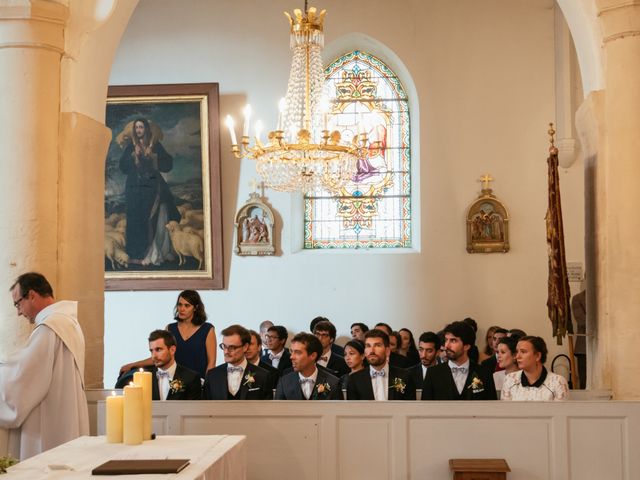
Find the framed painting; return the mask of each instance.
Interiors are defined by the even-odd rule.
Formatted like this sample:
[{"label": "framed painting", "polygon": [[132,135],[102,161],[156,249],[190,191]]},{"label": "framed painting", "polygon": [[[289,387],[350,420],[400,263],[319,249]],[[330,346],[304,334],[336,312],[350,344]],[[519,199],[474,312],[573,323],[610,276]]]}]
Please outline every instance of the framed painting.
[{"label": "framed painting", "polygon": [[107,153],[105,173],[105,290],[156,290],[223,289],[219,124],[219,104],[218,83],[198,84],[109,86],[106,110],[106,124],[112,131],[112,139]]}]

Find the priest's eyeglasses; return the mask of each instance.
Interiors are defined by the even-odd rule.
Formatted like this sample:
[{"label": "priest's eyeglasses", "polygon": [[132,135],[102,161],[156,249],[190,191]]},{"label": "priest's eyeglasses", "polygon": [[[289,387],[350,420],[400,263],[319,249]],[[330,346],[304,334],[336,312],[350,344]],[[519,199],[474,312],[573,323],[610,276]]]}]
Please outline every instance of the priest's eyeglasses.
[{"label": "priest's eyeglasses", "polygon": [[16,309],[19,308],[20,305],[23,300],[27,298],[28,294],[22,295],[19,299],[14,302],[13,303],[13,304]]},{"label": "priest's eyeglasses", "polygon": [[242,345],[225,345],[224,343],[220,343],[219,346],[219,348],[223,351],[227,350],[229,353],[233,353],[238,349],[242,347]]}]

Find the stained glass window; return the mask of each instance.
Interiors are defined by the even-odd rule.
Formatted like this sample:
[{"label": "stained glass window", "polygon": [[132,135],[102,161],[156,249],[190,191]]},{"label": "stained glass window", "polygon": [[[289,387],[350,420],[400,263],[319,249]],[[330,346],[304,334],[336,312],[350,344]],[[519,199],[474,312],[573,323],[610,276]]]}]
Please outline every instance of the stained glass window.
[{"label": "stained glass window", "polygon": [[350,248],[394,248],[411,247],[411,188],[410,175],[411,155],[408,99],[400,80],[382,61],[370,54],[356,50],[341,56],[326,68],[326,93],[330,101],[329,130],[339,129],[348,142],[361,129],[367,133],[369,141],[368,156],[358,161],[358,171],[346,186],[335,191],[317,190],[305,196],[304,231],[304,249]]}]

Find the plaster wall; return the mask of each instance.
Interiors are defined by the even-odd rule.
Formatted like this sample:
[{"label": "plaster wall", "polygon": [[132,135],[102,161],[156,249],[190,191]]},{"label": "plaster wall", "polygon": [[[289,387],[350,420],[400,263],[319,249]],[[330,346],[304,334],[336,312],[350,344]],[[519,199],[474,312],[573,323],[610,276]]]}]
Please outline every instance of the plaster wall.
[{"label": "plaster wall", "polygon": [[[470,315],[480,323],[479,345],[487,327],[496,323],[544,336],[552,348],[550,358],[563,349],[554,347],[546,312],[547,256],[544,219],[547,201],[547,124],[555,118],[554,2],[550,0],[507,1],[444,0],[392,2],[380,0],[342,2],[326,0],[316,6],[328,9],[325,32],[328,52],[336,44],[357,48],[358,33],[369,51],[393,65],[402,65],[411,76],[404,81],[415,88],[412,111],[415,172],[412,179],[419,208],[414,208],[415,249],[401,252],[300,252],[299,200],[291,195],[267,191],[268,199],[282,218],[281,256],[270,258],[242,258],[233,255],[233,216],[249,195],[249,181],[257,176],[253,162],[232,158],[226,131],[222,136],[222,189],[225,290],[201,292],[211,320],[218,330],[235,322],[254,328],[267,318],[294,331],[304,330],[315,315],[329,316],[343,337],[355,320],[371,324],[382,321],[419,332],[440,329],[444,324]],[[280,0],[269,2],[220,0],[215,2],[142,0],[134,12],[115,57],[110,84],[219,82],[221,95],[221,118],[229,113],[238,118],[246,100],[267,126],[275,124],[277,99],[284,95],[289,69],[288,24],[281,12],[301,6]],[[105,386],[113,385],[119,365],[145,356],[148,331],[169,324],[177,292],[105,292]],[[509,208],[511,247],[509,254],[469,255],[465,249],[465,210],[481,191],[477,178],[486,172],[495,177],[494,192]],[[581,159],[560,172],[568,262],[584,262],[583,165]],[[581,286],[571,284],[575,294]]]}]

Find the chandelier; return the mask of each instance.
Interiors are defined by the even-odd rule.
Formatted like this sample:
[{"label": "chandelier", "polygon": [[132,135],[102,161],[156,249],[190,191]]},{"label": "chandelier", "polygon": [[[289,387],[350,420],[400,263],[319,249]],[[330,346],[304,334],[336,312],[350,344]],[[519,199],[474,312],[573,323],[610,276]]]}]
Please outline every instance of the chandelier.
[{"label": "chandelier", "polygon": [[290,24],[290,48],[293,55],[286,95],[279,103],[279,115],[276,129],[269,132],[265,143],[261,140],[262,123],[256,122],[253,145],[249,135],[249,124],[252,113],[251,107],[247,105],[244,110],[244,123],[240,146],[237,141],[232,117],[228,115],[226,121],[231,137],[232,151],[236,158],[249,158],[256,161],[256,169],[267,186],[279,191],[300,191],[304,193],[320,188],[336,192],[356,175],[358,159],[366,155],[367,135],[361,127],[349,142],[344,140],[340,130],[330,131],[328,126],[329,102],[324,90],[325,86],[321,54],[324,44],[323,23],[326,9],[318,13],[315,7],[308,8],[305,0],[305,12],[295,8],[293,16],[285,12]]}]

